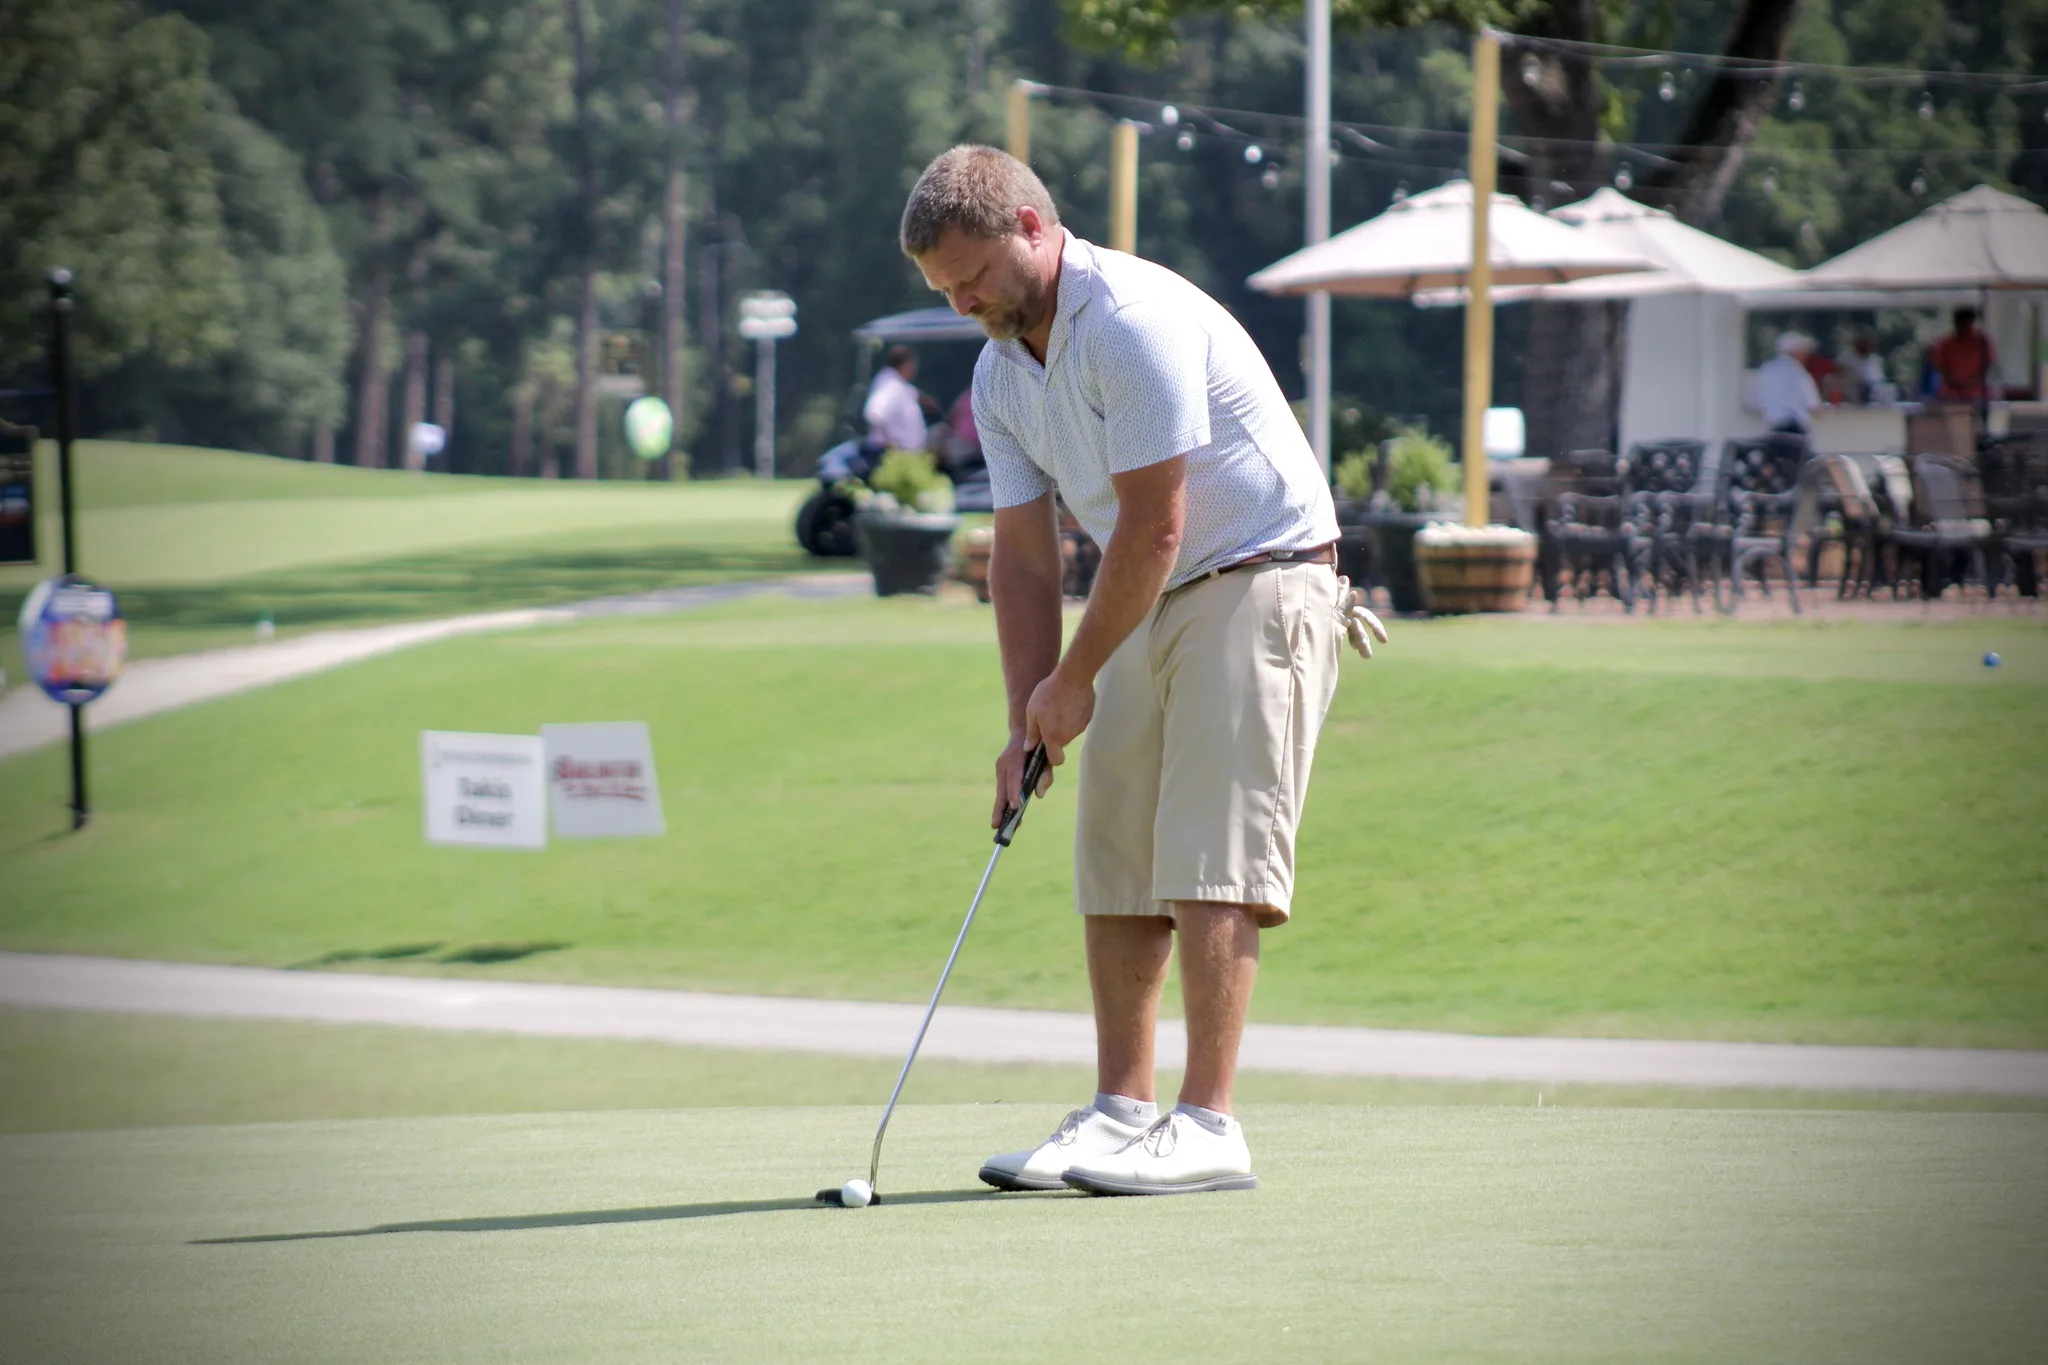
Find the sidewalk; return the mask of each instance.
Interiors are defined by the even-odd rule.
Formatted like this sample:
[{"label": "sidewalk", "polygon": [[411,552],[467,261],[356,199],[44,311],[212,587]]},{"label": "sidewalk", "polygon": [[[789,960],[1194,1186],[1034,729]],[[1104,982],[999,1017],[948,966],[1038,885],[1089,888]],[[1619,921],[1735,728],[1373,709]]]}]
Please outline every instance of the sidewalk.
[{"label": "sidewalk", "polygon": [[[810,1000],[637,989],[312,972],[0,952],[0,1005],[194,1017],[276,1019],[553,1036],[650,1040],[682,1045],[901,1058],[923,1013],[920,1005]],[[1248,1071],[1480,1081],[2048,1096],[2048,1052],[1509,1037],[1254,1023],[1245,1035],[1240,1064]],[[1083,1014],[942,1006],[921,1055],[984,1063],[1093,1064],[1093,1022]],[[1178,1069],[1185,1059],[1185,1033],[1179,1021],[1160,1022],[1159,1065]]]},{"label": "sidewalk", "polygon": [[[830,573],[759,582],[707,585],[596,599],[554,607],[484,613],[444,619],[314,633],[277,642],[138,661],[128,667],[107,694],[84,709],[89,733],[162,712],[289,680],[426,643],[472,634],[602,617],[677,612],[769,593],[801,597],[838,597],[868,590],[867,574]],[[0,701],[0,758],[59,742],[68,735],[68,711],[32,686],[12,688]]]}]

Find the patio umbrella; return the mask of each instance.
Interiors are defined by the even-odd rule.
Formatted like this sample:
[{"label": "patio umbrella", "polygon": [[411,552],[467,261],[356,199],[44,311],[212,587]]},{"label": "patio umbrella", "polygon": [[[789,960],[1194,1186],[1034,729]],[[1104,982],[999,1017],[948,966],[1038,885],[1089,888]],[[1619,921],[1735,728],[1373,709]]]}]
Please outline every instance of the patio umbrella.
[{"label": "patio umbrella", "polygon": [[[1249,277],[1250,287],[1268,294],[1297,295],[1320,290],[1355,297],[1410,297],[1423,290],[1461,287],[1471,269],[1473,191],[1468,181],[1458,180],[1400,201],[1383,213],[1320,244],[1304,248]],[[1489,215],[1494,285],[1554,284],[1577,279],[1647,269],[1653,264],[1644,256],[1527,209],[1513,196],[1494,194]]]},{"label": "patio umbrella", "polygon": [[[1786,287],[1801,279],[1793,269],[1681,222],[1668,212],[1639,203],[1610,188],[1602,188],[1586,199],[1551,210],[1550,217],[1575,225],[1618,251],[1636,254],[1653,264],[1652,269],[1578,279],[1569,283],[1503,288],[1494,293],[1495,301],[1611,301],[1690,293],[1737,293]],[[1464,302],[1464,289],[1448,289],[1423,292],[1415,301],[1422,306],[1458,305]]]},{"label": "patio umbrella", "polygon": [[1809,288],[1881,290],[1975,289],[1992,291],[2048,289],[2048,212],[2024,199],[1981,185],[1933,206],[1912,219],[1804,273],[1802,283]]}]

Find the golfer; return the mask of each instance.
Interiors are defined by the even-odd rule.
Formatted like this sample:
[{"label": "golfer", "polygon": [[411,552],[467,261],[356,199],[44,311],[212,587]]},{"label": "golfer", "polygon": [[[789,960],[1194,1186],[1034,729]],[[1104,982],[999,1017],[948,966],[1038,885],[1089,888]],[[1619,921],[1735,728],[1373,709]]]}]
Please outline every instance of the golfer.
[{"label": "golfer", "polygon": [[[1082,732],[1075,875],[1098,1037],[1098,1094],[1037,1148],[991,1157],[979,1174],[996,1187],[1142,1194],[1252,1188],[1256,1183],[1246,1139],[1232,1112],[1236,1058],[1255,978],[1261,932],[1289,919],[1296,835],[1318,732],[1332,697],[1343,636],[1369,654],[1365,632],[1384,633],[1333,569],[1338,527],[1327,484],[1262,354],[1225,308],[1169,269],[1087,243],[1064,230],[1045,187],[1027,166],[995,148],[968,145],[939,155],[914,186],[901,221],[900,246],[958,313],[977,318],[990,338],[975,368],[972,403],[993,486],[996,526],[990,575],[1008,703],[1010,737],[996,764],[995,823],[1018,800],[1026,754],[1041,742],[1056,767]],[[1154,1026],[1177,930],[1189,1041],[1179,1106],[1161,1115],[1154,1091]],[[1105,552],[1087,608],[1063,653],[1056,491]]]}]

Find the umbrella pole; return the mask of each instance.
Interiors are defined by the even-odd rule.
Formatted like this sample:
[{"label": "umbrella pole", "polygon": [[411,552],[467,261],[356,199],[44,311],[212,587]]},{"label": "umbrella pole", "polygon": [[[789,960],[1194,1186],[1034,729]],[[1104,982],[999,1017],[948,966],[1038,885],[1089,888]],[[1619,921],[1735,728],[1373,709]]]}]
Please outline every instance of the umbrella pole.
[{"label": "umbrella pole", "polygon": [[1499,36],[1490,28],[1480,28],[1473,45],[1474,88],[1469,151],[1469,176],[1473,196],[1471,257],[1468,276],[1469,296],[1465,319],[1464,398],[1461,456],[1464,465],[1467,525],[1480,528],[1488,523],[1489,466],[1483,439],[1484,418],[1491,401],[1493,330],[1491,275],[1490,210],[1495,187],[1500,61]]}]

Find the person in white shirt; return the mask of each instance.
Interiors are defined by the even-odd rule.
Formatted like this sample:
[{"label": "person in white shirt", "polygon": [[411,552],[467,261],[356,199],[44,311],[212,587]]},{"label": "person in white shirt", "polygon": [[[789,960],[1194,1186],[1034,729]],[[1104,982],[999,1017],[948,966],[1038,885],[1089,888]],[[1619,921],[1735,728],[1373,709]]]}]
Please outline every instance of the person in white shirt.
[{"label": "person in white shirt", "polygon": [[[979,1176],[1002,1190],[1077,1188],[1095,1193],[1160,1194],[1255,1187],[1243,1130],[1231,1113],[1236,1057],[1256,973],[1260,934],[1289,920],[1296,832],[1319,730],[1333,695],[1341,642],[1383,632],[1333,568],[1338,531],[1329,487],[1265,359],[1234,316],[1197,287],[1164,267],[1082,241],[1065,230],[1041,181],[1027,166],[995,148],[968,145],[945,152],[924,171],[905,208],[899,242],[932,287],[990,336],[977,364],[971,402],[997,508],[990,582],[1009,709],[1009,740],[997,760],[993,825],[1020,802],[1027,755],[1041,745],[1055,768],[1082,733],[1074,881],[1095,1008],[1099,1092],[1037,1148],[990,1157]],[[1177,934],[1189,1057],[1178,1107],[1162,1115],[1154,1099],[1154,1031]],[[1056,493],[1104,551],[1086,609],[1062,652],[1061,553],[1055,518]]]},{"label": "person in white shirt", "polygon": [[1758,369],[1755,390],[1757,405],[1768,430],[1810,434],[1812,414],[1822,404],[1820,393],[1804,361],[1814,348],[1814,340],[1802,334],[1788,331],[1778,336],[1775,356]]},{"label": "person in white shirt", "polygon": [[886,353],[884,366],[874,376],[863,409],[870,442],[886,449],[921,451],[926,445],[927,430],[923,415],[921,397],[913,382],[917,369],[916,356],[907,346],[896,345]]}]

